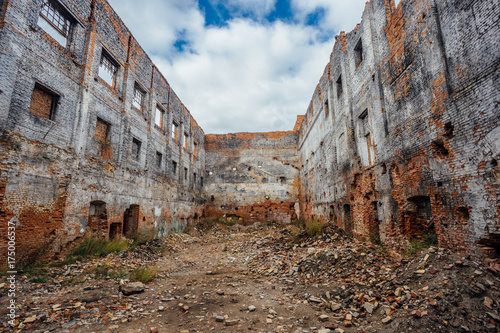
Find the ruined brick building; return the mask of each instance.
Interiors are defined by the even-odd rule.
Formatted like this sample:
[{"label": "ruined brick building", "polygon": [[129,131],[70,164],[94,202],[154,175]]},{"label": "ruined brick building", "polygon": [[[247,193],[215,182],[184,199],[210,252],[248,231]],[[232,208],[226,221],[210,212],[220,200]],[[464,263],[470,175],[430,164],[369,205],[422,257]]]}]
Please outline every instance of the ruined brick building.
[{"label": "ruined brick building", "polygon": [[358,237],[390,243],[435,232],[441,245],[470,253],[482,245],[498,249],[500,236],[500,112],[499,108],[500,8],[493,0],[401,0],[372,0],[366,4],[361,22],[352,32],[338,35],[331,56],[304,116],[299,116],[294,130],[283,132],[206,135],[106,0],[0,0],[0,252],[5,254],[7,221],[16,222],[19,256],[39,255],[41,250],[53,254],[90,232],[106,238],[151,230],[161,237],[173,223],[191,221],[204,216],[224,214],[249,221],[273,220],[287,222],[300,217],[332,222]]}]

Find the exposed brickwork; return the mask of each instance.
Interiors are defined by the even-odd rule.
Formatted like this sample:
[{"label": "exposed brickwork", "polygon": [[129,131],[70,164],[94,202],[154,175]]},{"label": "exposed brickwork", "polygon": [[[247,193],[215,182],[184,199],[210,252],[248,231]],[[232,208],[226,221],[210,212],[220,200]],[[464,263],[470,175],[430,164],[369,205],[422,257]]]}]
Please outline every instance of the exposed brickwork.
[{"label": "exposed brickwork", "polygon": [[[500,196],[499,183],[495,173],[496,162],[500,153],[498,143],[500,120],[498,113],[499,87],[493,83],[498,76],[500,26],[491,20],[500,10],[487,1],[459,2],[455,1],[403,0],[396,6],[392,0],[373,0],[367,4],[361,22],[352,32],[338,36],[329,62],[314,94],[300,131],[299,152],[301,163],[301,211],[304,216],[333,221],[358,237],[381,239],[390,244],[395,244],[406,238],[420,238],[430,233],[437,234],[440,245],[464,252],[476,252],[478,242],[499,247],[498,238],[500,218],[498,200]],[[362,43],[363,60],[359,61],[359,43]],[[324,105],[329,105],[329,113],[325,112]]]},{"label": "exposed brickwork", "polygon": [[[17,247],[25,249],[26,256],[42,248],[50,254],[59,253],[67,244],[92,232],[106,238],[123,233],[125,214],[130,207],[137,207],[133,227],[127,230],[127,236],[153,229],[160,235],[165,235],[173,218],[187,222],[203,214],[203,198],[200,177],[194,180],[194,174],[203,175],[205,159],[203,132],[162,75],[114,11],[105,0],[60,0],[68,9],[73,23],[66,43],[52,33],[44,31],[38,19],[41,1],[19,0],[14,5],[0,6],[0,129],[2,137],[0,149],[1,191],[0,215],[3,229],[11,219],[17,220]],[[98,76],[103,53],[117,66],[113,88]],[[179,126],[179,131],[188,135],[188,149],[171,139],[170,127],[174,120]],[[142,112],[137,112],[133,106],[134,89],[137,85],[144,94]],[[155,127],[154,113],[158,104],[165,110],[164,130]],[[171,171],[172,160],[179,164],[179,170],[189,169],[187,182]],[[106,214],[91,215],[94,203],[103,203]],[[133,138],[141,142],[141,150],[134,155]],[[6,237],[2,228],[0,252],[5,251]],[[161,167],[157,166],[157,152],[163,156]],[[197,142],[196,159],[193,155],[193,142]]]}]

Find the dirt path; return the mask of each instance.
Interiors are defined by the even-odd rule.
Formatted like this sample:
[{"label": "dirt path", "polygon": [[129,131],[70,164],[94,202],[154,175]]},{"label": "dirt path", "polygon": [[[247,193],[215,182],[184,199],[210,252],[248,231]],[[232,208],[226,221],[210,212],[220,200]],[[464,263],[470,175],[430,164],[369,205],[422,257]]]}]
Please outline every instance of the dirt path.
[{"label": "dirt path", "polygon": [[[280,228],[257,225],[250,227],[233,226],[229,231],[219,227],[206,234],[172,235],[163,241],[163,253],[149,246],[59,268],[51,268],[48,281],[39,284],[23,277],[19,280],[15,328],[7,323],[6,310],[8,302],[6,285],[0,287],[0,332],[159,332],[178,333],[201,332],[367,332],[499,332],[500,282],[498,261],[480,262],[457,255],[443,249],[430,248],[411,258],[393,257],[382,248],[352,240],[336,228],[314,238],[300,238],[293,227]],[[126,297],[122,292],[129,282],[112,274],[125,267],[146,267],[154,265],[159,269],[159,275],[140,292]],[[98,267],[106,267],[104,275],[94,274]]]}]

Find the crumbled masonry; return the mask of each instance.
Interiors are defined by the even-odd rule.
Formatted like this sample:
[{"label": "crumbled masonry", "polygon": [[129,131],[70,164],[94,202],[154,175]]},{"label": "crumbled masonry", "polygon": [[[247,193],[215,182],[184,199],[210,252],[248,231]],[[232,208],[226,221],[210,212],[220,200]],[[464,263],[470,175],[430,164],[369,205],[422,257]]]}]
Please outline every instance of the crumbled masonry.
[{"label": "crumbled masonry", "polygon": [[370,0],[365,7],[361,21],[350,33],[340,32],[308,108],[291,131],[260,133],[205,134],[169,84],[106,0],[0,0],[0,257],[7,255],[7,224],[16,225],[17,261],[27,264],[64,255],[89,234],[109,240],[120,235],[131,238],[138,234],[151,234],[159,239],[203,219],[221,216],[246,224],[271,221],[287,223],[300,219],[330,223],[344,230],[349,236],[398,248],[415,239],[436,239],[439,246],[456,252],[494,258],[500,253],[500,29],[500,5],[488,0],[399,0]]}]

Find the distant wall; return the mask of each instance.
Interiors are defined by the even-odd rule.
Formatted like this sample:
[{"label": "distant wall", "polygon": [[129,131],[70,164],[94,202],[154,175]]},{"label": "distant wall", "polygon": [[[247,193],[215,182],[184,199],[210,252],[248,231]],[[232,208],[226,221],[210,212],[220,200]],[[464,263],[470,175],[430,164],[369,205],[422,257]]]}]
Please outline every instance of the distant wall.
[{"label": "distant wall", "polygon": [[241,133],[217,135],[207,135],[205,144],[206,154],[207,186],[206,185],[207,215],[226,215],[237,219],[242,218],[245,222],[256,221],[277,221],[288,223],[293,219],[297,218],[298,204],[297,132],[270,132],[266,133]]}]

